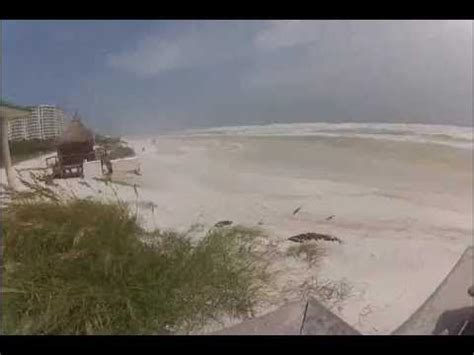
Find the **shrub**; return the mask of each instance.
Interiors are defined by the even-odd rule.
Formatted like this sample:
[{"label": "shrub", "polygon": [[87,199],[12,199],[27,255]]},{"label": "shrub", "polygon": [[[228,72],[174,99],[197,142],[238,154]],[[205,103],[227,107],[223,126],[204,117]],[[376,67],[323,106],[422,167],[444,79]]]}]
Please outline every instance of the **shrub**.
[{"label": "shrub", "polygon": [[99,134],[95,134],[95,144],[99,146],[101,151],[106,150],[108,153],[109,159],[117,159],[135,156],[135,152],[132,148],[127,146],[125,142],[119,137],[115,137],[103,136]]},{"label": "shrub", "polygon": [[321,259],[325,255],[325,251],[323,247],[315,242],[307,242],[305,243],[298,243],[300,244],[290,246],[287,250],[287,255],[292,257],[299,258],[304,255],[304,257],[310,267],[316,265]]},{"label": "shrub", "polygon": [[95,137],[95,143],[99,145],[109,145],[118,144],[121,142],[121,138],[119,137],[115,137],[105,136],[98,134],[96,134]]},{"label": "shrub", "polygon": [[[33,158],[39,155],[52,152],[56,150],[56,145],[57,143],[55,139],[40,140],[38,139],[33,139],[31,140],[13,141],[9,142],[12,160],[15,163],[28,159]],[[0,166],[4,166],[3,165],[2,157],[0,155]]]},{"label": "shrub", "polygon": [[113,160],[113,159],[117,159],[135,156],[135,153],[133,149],[127,146],[124,146],[120,145],[111,149],[110,153],[109,154],[109,158]]},{"label": "shrub", "polygon": [[[119,203],[107,203],[85,200],[71,199],[66,202],[35,200],[10,203],[2,213],[2,313],[3,333],[10,334],[155,334],[178,331],[188,331],[200,326],[207,320],[225,314],[242,317],[252,311],[255,299],[267,275],[252,247],[252,240],[259,235],[259,231],[238,226],[228,228],[212,229],[199,241],[192,243],[186,234],[157,230],[148,234],[140,227],[126,205]],[[143,243],[141,239],[148,239],[153,243]]]}]

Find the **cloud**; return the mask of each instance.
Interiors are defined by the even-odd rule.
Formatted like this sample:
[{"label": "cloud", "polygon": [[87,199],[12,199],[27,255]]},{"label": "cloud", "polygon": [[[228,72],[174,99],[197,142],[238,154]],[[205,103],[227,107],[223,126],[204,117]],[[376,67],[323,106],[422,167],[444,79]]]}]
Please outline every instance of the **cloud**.
[{"label": "cloud", "polygon": [[314,21],[296,20],[278,21],[268,21],[264,29],[257,33],[254,41],[256,48],[263,50],[271,50],[307,44],[318,40],[316,29],[321,26],[325,21]]},{"label": "cloud", "polygon": [[208,67],[214,64],[233,61],[248,53],[250,48],[243,38],[248,29],[240,23],[234,24],[230,22],[223,26],[223,21],[213,21],[190,25],[178,33],[164,35],[159,33],[150,34],[139,40],[133,47],[117,53],[112,53],[107,56],[107,64],[112,67],[125,70],[141,76],[153,76],[168,71],[201,67]]},{"label": "cloud", "polygon": [[254,89],[260,87],[264,89],[273,86],[281,87],[287,84],[293,87],[298,83],[307,88],[324,87],[328,89],[339,82],[345,84],[339,88],[343,91],[350,88],[350,84],[355,82],[366,83],[375,79],[384,82],[388,79],[395,80],[394,85],[402,79],[409,79],[414,83],[423,85],[425,80],[444,77],[443,72],[449,71],[457,77],[461,74],[468,76],[473,72],[466,72],[472,59],[472,31],[470,21],[408,21],[404,22],[396,21],[272,21],[255,36],[256,47],[264,53],[255,61],[251,70],[242,78],[243,83]]},{"label": "cloud", "polygon": [[[186,23],[174,27],[174,32],[158,31],[147,35],[120,51],[107,56],[107,65],[134,74],[141,78],[157,79],[147,81],[152,89],[146,94],[150,102],[159,97],[161,110],[165,105],[168,113],[175,113],[174,120],[185,126],[188,119],[194,126],[199,120],[211,122],[238,119],[244,121],[263,120],[281,114],[281,121],[290,119],[282,116],[294,115],[290,120],[309,119],[313,116],[353,120],[390,121],[402,116],[425,122],[442,122],[446,119],[458,122],[467,122],[472,112],[472,23],[467,21],[290,21],[218,21]],[[136,81],[137,88],[145,82]]]},{"label": "cloud", "polygon": [[241,78],[242,87],[257,97],[273,97],[275,104],[293,108],[293,112],[325,112],[332,117],[342,115],[337,119],[382,121],[395,120],[401,116],[414,120],[427,122],[458,121],[469,122],[472,112],[472,23],[447,21],[372,21],[286,21],[270,23],[255,36],[255,45],[261,55]]},{"label": "cloud", "polygon": [[109,54],[107,59],[109,64],[113,67],[128,70],[140,75],[156,74],[162,71],[168,70],[179,67],[184,65],[180,61],[180,56],[182,59],[182,54],[178,45],[174,43],[152,38],[148,38],[139,42],[136,48],[130,51],[126,51],[118,54]]}]

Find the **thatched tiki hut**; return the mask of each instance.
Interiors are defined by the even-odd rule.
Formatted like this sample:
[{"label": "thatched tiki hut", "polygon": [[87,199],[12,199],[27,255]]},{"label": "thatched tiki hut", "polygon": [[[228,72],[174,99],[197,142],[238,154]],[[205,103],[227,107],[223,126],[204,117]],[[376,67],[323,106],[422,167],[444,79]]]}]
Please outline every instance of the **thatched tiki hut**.
[{"label": "thatched tiki hut", "polygon": [[59,139],[57,149],[57,153],[60,166],[62,167],[74,165],[82,165],[85,159],[87,161],[95,160],[96,158],[94,150],[94,136],[93,132],[85,127],[79,119],[73,119],[66,127],[62,135]]}]

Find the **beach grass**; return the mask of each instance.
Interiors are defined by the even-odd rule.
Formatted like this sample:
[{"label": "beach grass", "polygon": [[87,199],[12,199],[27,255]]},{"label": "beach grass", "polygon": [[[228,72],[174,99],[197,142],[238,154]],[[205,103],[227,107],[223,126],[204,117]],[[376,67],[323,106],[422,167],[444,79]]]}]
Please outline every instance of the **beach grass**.
[{"label": "beach grass", "polygon": [[[244,316],[251,314],[259,293],[268,276],[251,243],[262,233],[258,230],[240,226],[210,229],[196,242],[186,233],[156,230],[148,233],[142,229],[126,204],[120,202],[108,203],[72,198],[65,201],[49,198],[20,198],[12,200],[2,212],[2,291],[2,334],[141,334],[186,333],[201,326],[210,319],[218,319],[221,315]],[[142,240],[152,241],[145,244]]]},{"label": "beach grass", "polygon": [[99,146],[99,150],[108,150],[108,158],[112,160],[117,159],[132,157],[136,155],[134,150],[130,147],[125,144],[127,143],[120,138],[122,137],[110,137],[101,135],[96,133],[95,138],[95,144]]},{"label": "beach grass", "polygon": [[291,245],[286,251],[286,255],[291,257],[298,258],[303,258],[307,262],[310,267],[314,266],[326,255],[325,248],[316,242],[309,242],[307,243],[299,243],[295,245]]}]

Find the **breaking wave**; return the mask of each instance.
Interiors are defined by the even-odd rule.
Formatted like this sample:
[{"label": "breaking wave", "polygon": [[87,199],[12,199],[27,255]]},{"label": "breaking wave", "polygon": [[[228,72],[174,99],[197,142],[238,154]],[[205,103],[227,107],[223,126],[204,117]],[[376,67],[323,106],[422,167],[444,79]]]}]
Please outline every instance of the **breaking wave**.
[{"label": "breaking wave", "polygon": [[214,136],[218,135],[239,136],[306,136],[363,138],[437,144],[448,145],[456,148],[473,149],[473,127],[439,125],[415,124],[359,123],[296,123],[292,124],[276,124],[264,125],[220,127],[196,130],[189,130],[183,133],[187,136]]}]

